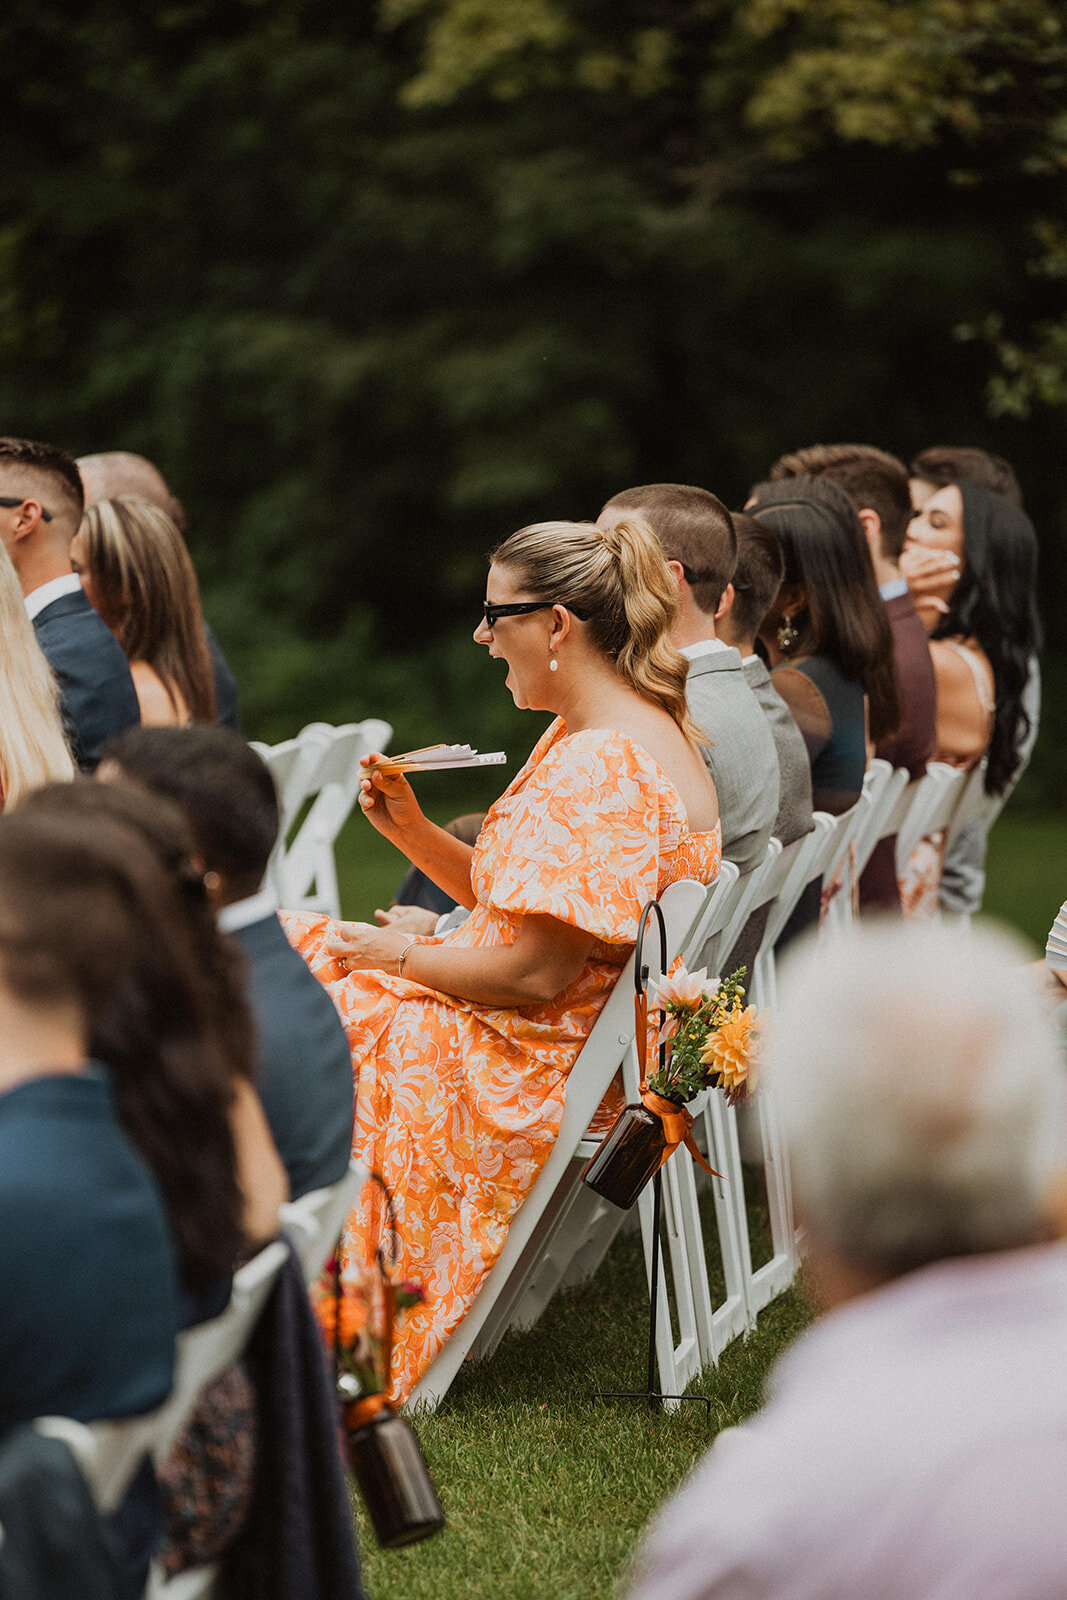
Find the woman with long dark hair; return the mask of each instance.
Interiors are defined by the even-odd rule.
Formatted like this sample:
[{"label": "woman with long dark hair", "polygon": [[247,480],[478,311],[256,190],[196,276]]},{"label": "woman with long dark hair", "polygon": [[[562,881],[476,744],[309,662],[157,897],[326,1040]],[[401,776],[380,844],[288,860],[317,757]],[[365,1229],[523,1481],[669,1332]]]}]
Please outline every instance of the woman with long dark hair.
[{"label": "woman with long dark hair", "polygon": [[188,1299],[184,1320],[191,1323],[225,1305],[230,1277],[241,1260],[277,1231],[278,1206],[287,1196],[287,1181],[252,1083],[254,1056],[253,1025],[241,982],[239,951],[218,931],[184,816],[169,801],[136,788],[87,780],[69,785],[50,785],[27,798],[23,810],[43,818],[76,818],[133,835],[151,850],[172,891],[168,946],[181,947],[189,992],[172,994],[166,964],[170,954],[148,939],[120,1002],[97,1019],[91,1037],[92,1052],[110,1068],[120,1120],[155,1174],[167,1204]]},{"label": "woman with long dark hair", "polygon": [[937,689],[936,760],[971,769],[985,757],[984,797],[956,835],[946,856],[943,836],[919,842],[901,880],[901,903],[911,915],[932,916],[939,905],[947,911],[969,914],[981,909],[989,828],[1025,767],[1036,736],[1040,701],[1038,660],[1042,634],[1036,608],[1037,542],[1034,526],[1020,506],[981,484],[963,480],[935,489],[913,517],[901,563],[929,632]]},{"label": "woman with long dark hair", "polygon": [[[917,605],[929,630],[938,688],[937,759],[970,768],[987,754],[985,789],[990,796],[1001,795],[1017,773],[1035,716],[1026,703],[1026,692],[1040,644],[1040,626],[1036,611],[1037,541],[1033,524],[1021,508],[978,484],[962,481],[936,490],[912,520],[901,566],[916,592]],[[953,564],[929,560],[932,553],[955,559]]]},{"label": "woman with long dark hair", "polygon": [[847,495],[828,479],[801,475],[787,480],[760,484],[753,491],[746,510],[776,533],[783,552],[786,576],[758,636],[766,651],[775,688],[790,707],[805,738],[811,764],[814,808],[839,815],[860,798],[869,746],[891,735],[899,720],[890,626],[879,594],[864,530]]}]

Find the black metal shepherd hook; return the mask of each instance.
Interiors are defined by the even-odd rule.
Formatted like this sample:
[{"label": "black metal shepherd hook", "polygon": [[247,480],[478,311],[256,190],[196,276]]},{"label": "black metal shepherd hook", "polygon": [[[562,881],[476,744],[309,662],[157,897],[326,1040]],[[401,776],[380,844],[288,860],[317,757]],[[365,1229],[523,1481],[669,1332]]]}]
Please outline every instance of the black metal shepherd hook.
[{"label": "black metal shepherd hook", "polygon": [[[643,1401],[651,1411],[661,1410],[664,1401],[694,1401],[705,1404],[709,1423],[711,1415],[711,1398],[704,1395],[665,1395],[657,1389],[657,1359],[656,1344],[658,1309],[658,1289],[660,1270],[660,1236],[662,1205],[662,1172],[657,1170],[653,1178],[653,1210],[652,1255],[650,1278],[650,1306],[646,1389],[642,1391],[598,1392],[593,1397],[601,1399],[623,1399]],[[667,959],[667,941],[665,921],[658,900],[653,899],[646,904],[641,913],[635,947],[634,964],[635,993],[639,1000],[647,991],[650,969],[644,958],[644,941],[650,917],[654,911],[658,924],[660,948],[659,969],[661,977],[666,977]],[[659,1046],[660,1066],[665,1066],[666,1042],[661,1038]],[[665,1010],[660,1009],[660,1031],[661,1036],[667,1019]],[[645,1039],[637,1039],[636,1048],[642,1051],[646,1045]],[[639,1070],[643,1076],[644,1060],[639,1062]]]}]

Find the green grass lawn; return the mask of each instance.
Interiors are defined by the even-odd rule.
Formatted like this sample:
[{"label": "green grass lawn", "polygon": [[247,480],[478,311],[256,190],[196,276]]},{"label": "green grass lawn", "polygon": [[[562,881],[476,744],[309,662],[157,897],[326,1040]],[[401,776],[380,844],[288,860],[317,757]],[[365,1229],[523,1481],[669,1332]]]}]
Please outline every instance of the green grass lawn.
[{"label": "green grass lawn", "polygon": [[[422,1545],[394,1553],[379,1552],[360,1510],[361,1540],[368,1592],[379,1600],[605,1600],[617,1591],[636,1541],[648,1517],[710,1444],[715,1433],[755,1411],[768,1365],[808,1320],[803,1294],[795,1288],[764,1312],[752,1337],[729,1346],[720,1363],[693,1386],[712,1399],[710,1422],[703,1406],[687,1404],[675,1415],[651,1414],[639,1405],[593,1400],[596,1390],[641,1386],[648,1305],[639,1233],[620,1235],[596,1277],[582,1288],[557,1296],[534,1330],[506,1338],[491,1358],[465,1368],[437,1414],[418,1418],[417,1426],[449,1519],[447,1531]],[[1067,889],[1067,820],[1008,815],[993,830],[986,909],[1016,927],[1040,948]],[[375,906],[386,905],[406,863],[358,815],[343,834],[337,863],[346,915],[369,919]],[[760,1217],[755,1195],[752,1210],[755,1254],[759,1254]],[[432,812],[440,820],[466,807],[453,802]]]}]

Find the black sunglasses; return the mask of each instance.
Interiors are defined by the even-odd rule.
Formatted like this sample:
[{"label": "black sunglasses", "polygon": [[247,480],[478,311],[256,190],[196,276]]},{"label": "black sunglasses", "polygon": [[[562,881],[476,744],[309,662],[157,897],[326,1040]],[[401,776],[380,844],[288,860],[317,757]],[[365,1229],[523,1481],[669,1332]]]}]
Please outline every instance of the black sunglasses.
[{"label": "black sunglasses", "polygon": [[[14,497],[0,497],[0,506],[10,508],[20,507],[25,504],[30,497],[13,498]],[[41,509],[41,515],[44,521],[49,522],[53,520],[52,514],[42,506]]]},{"label": "black sunglasses", "polygon": [[502,618],[533,613],[542,609],[549,609],[556,603],[563,604],[581,621],[588,621],[590,613],[563,602],[525,602],[509,604],[492,604],[486,600],[484,604],[484,615],[486,627],[491,630],[495,627],[496,622]]}]

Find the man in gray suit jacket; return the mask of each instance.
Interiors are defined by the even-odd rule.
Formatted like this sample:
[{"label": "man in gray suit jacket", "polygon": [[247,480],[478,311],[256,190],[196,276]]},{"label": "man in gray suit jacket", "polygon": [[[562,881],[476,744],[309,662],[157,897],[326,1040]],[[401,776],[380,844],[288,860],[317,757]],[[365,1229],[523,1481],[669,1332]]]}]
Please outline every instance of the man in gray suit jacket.
[{"label": "man in gray suit jacket", "polygon": [[611,498],[597,520],[604,527],[635,516],[645,522],[658,537],[678,585],[677,609],[670,640],[690,661],[687,696],[690,713],[712,741],[703,752],[718,794],[725,857],[746,874],[762,861],[777,815],[779,803],[779,768],[773,735],[746,679],[740,653],[716,636],[717,613],[732,597],[736,542],[730,511],[709,491],[684,485],[662,484],[629,489]]}]

